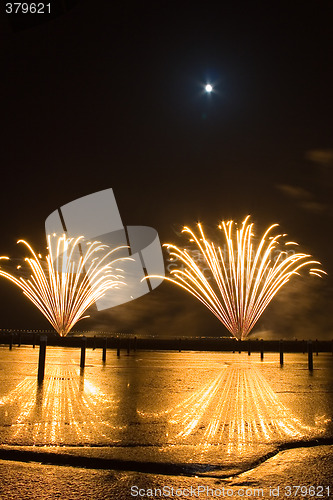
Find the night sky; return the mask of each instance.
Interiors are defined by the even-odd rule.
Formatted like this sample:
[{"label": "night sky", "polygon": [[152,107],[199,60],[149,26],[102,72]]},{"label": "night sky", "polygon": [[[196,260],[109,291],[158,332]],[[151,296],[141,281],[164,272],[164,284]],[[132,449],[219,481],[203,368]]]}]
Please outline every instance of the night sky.
[{"label": "night sky", "polygon": [[[23,256],[15,241],[24,237],[41,251],[45,246],[44,220],[56,208],[77,198],[109,187],[113,188],[124,224],[153,226],[163,242],[187,243],[176,235],[183,224],[194,225],[198,220],[212,228],[222,219],[241,220],[250,213],[260,233],[271,223],[278,222],[284,232],[322,262],[329,275],[325,280],[299,281],[289,287],[265,313],[258,327],[274,335],[332,338],[332,277],[333,98],[333,1],[313,1],[306,2],[222,2],[219,8],[211,2],[141,2],[79,1],[52,19],[30,27],[1,13],[1,194],[0,199],[2,219],[1,255]],[[226,329],[200,304],[169,284],[163,284],[149,295],[107,313],[96,314],[84,327],[160,334],[226,335]],[[12,284],[1,281],[0,328],[48,328],[48,323]],[[208,81],[215,87],[209,96],[202,91]]]}]

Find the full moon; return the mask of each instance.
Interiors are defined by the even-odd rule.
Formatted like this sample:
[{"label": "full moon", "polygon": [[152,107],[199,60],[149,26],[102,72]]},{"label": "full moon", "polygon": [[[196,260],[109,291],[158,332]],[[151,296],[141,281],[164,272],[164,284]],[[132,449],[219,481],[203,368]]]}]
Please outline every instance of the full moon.
[{"label": "full moon", "polygon": [[205,90],[207,93],[211,93],[213,90],[213,88],[211,84],[206,84],[205,86]]}]

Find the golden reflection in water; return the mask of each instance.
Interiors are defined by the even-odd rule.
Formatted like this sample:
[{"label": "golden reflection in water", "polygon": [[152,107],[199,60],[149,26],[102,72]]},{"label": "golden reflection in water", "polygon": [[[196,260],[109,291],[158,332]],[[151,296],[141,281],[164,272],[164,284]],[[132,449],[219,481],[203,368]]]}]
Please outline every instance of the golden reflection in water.
[{"label": "golden reflection in water", "polygon": [[137,411],[142,418],[167,419],[169,426],[167,434],[170,444],[199,444],[203,454],[212,447],[223,445],[228,455],[236,453],[241,456],[250,452],[254,452],[259,445],[272,444],[301,439],[323,433],[325,420],[315,426],[305,425],[285,406],[281,402],[267,381],[256,367],[240,363],[224,368],[213,380],[206,384],[188,398],[175,406],[155,413]]},{"label": "golden reflection in water", "polygon": [[12,444],[42,445],[81,444],[98,444],[106,441],[110,444],[118,442],[115,438],[118,431],[125,427],[112,424],[114,423],[119,402],[112,395],[105,395],[92,383],[79,375],[80,371],[76,367],[50,366],[42,386],[37,384],[36,375],[26,378],[21,382],[7,395],[0,399],[0,418],[3,423],[3,441]]}]

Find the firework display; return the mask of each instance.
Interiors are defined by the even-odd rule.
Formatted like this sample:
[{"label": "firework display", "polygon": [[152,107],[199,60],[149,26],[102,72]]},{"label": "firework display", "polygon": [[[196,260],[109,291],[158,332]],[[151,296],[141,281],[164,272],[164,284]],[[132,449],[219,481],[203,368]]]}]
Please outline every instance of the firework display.
[{"label": "firework display", "polygon": [[[24,294],[44,315],[60,336],[66,336],[78,321],[89,316],[84,316],[85,311],[93,304],[104,295],[106,291],[126,284],[121,269],[114,267],[117,262],[132,259],[128,257],[114,258],[114,253],[122,247],[111,249],[107,246],[97,241],[84,243],[84,237],[68,238],[64,235],[58,238],[54,235],[47,237],[48,245],[48,252],[44,261],[39,253],[38,256],[29,243],[21,239],[17,243],[22,243],[29,249],[31,256],[25,259],[31,273],[29,277],[18,277],[0,268],[0,275],[9,280],[20,288]],[[9,260],[9,257],[1,257],[2,260]]]},{"label": "firework display", "polygon": [[308,268],[309,274],[321,277],[325,272],[320,267],[320,262],[313,260],[309,254],[297,253],[292,249],[297,243],[290,241],[284,241],[286,234],[271,235],[278,224],[271,225],[265,232],[259,241],[255,238],[254,225],[247,216],[239,228],[233,221],[222,221],[218,228],[223,233],[224,246],[217,245],[206,238],[202,225],[198,223],[197,233],[185,226],[181,232],[189,235],[189,239],[193,246],[194,250],[182,249],[170,243],[164,245],[174,263],[169,275],[165,279],[183,288],[203,303],[224,325],[237,339],[245,339],[268,305],[281,288],[295,275],[299,275],[302,268]]}]

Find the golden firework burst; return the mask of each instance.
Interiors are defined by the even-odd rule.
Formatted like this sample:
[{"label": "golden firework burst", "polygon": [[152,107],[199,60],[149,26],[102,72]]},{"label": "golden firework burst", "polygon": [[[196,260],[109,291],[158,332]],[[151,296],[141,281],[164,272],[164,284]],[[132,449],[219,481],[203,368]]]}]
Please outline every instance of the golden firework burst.
[{"label": "golden firework burst", "polygon": [[[106,245],[97,241],[87,242],[85,252],[82,251],[83,236],[75,238],[69,238],[64,235],[56,239],[55,235],[47,237],[48,244],[46,257],[44,261],[41,255],[36,253],[28,242],[21,240],[17,242],[23,244],[29,249],[31,257],[24,258],[32,273],[29,278],[15,276],[0,268],[0,275],[9,280],[20,288],[24,294],[43,314],[61,336],[66,336],[79,320],[89,317],[84,315],[85,311],[94,303],[103,296],[106,291],[126,284],[119,268],[113,267],[118,261],[133,260],[129,257],[114,258],[114,253],[125,247],[119,247],[111,249]],[[3,260],[9,260],[9,257],[0,257]]]},{"label": "golden firework burst", "polygon": [[320,267],[320,262],[313,260],[310,255],[290,250],[290,246],[298,244],[289,240],[283,243],[289,250],[282,249],[279,240],[286,238],[286,234],[271,235],[273,230],[278,224],[271,225],[265,232],[259,241],[255,239],[254,224],[249,222],[248,215],[238,229],[233,221],[222,221],[218,227],[223,234],[224,248],[208,240],[200,223],[196,232],[185,226],[181,232],[189,234],[189,239],[195,250],[182,249],[172,244],[165,244],[173,263],[173,268],[165,279],[179,286],[189,292],[207,307],[237,339],[245,339],[265,309],[280,289],[295,275],[299,275],[302,268],[309,267],[309,274],[321,277],[325,272]]}]

